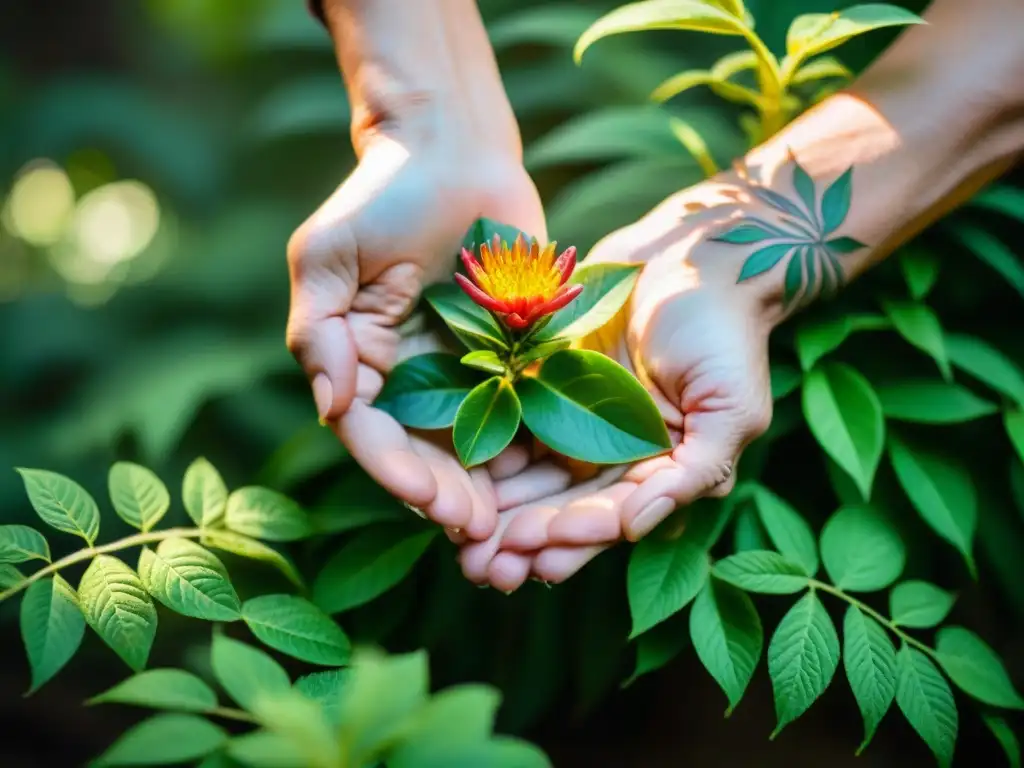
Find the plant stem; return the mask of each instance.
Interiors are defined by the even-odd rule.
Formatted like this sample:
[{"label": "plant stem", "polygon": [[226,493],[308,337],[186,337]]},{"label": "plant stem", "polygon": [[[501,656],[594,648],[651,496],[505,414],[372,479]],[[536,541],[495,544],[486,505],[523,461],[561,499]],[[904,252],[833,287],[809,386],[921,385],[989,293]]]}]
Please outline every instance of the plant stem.
[{"label": "plant stem", "polygon": [[242,710],[225,707],[216,707],[205,711],[206,715],[255,724],[259,724],[257,718],[251,714]]},{"label": "plant stem", "polygon": [[757,33],[744,27],[744,35],[759,59],[758,76],[761,93],[760,111],[762,130],[761,141],[768,139],[780,130],[784,125],[782,105],[785,90],[777,61]]},{"label": "plant stem", "polygon": [[85,560],[89,560],[98,555],[118,551],[125,548],[157,542],[172,538],[198,538],[205,532],[199,528],[173,528],[162,530],[135,534],[104,545],[84,548],[64,557],[33,573],[17,584],[0,593],[0,603],[23,590],[33,583],[62,569]]},{"label": "plant stem", "polygon": [[904,642],[935,658],[936,654],[932,648],[908,634],[883,615],[837,587],[811,578],[809,582],[811,588],[827,593],[839,598],[856,607],[876,620]]}]

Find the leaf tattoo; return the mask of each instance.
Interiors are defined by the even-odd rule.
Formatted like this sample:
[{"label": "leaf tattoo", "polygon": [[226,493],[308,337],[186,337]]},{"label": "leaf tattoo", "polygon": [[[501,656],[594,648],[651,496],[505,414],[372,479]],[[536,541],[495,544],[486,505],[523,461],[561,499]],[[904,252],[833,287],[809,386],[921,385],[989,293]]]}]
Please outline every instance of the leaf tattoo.
[{"label": "leaf tattoo", "polygon": [[819,203],[815,182],[790,152],[793,168],[792,181],[799,203],[769,188],[755,185],[750,188],[756,198],[782,215],[777,223],[769,223],[752,216],[741,219],[726,231],[710,239],[720,242],[745,245],[765,243],[746,258],[737,279],[739,283],[766,273],[785,262],[783,303],[785,308],[806,303],[819,294],[831,296],[845,283],[842,257],[868,246],[853,238],[845,236],[828,239],[843,223],[850,208],[852,185],[852,167],[848,169],[824,190]]}]

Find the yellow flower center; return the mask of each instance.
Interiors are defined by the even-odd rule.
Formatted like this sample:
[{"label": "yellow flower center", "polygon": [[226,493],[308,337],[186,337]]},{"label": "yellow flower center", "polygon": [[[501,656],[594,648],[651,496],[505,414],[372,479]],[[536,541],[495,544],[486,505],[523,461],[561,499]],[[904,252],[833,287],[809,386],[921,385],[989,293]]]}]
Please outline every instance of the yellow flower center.
[{"label": "yellow flower center", "polygon": [[478,284],[482,290],[495,299],[501,301],[513,301],[520,299],[540,298],[547,299],[555,295],[561,283],[561,274],[554,268],[556,243],[550,243],[541,250],[536,240],[526,247],[518,239],[511,248],[503,241],[498,252],[493,252],[487,242],[480,246],[480,260],[484,274],[478,276]]}]

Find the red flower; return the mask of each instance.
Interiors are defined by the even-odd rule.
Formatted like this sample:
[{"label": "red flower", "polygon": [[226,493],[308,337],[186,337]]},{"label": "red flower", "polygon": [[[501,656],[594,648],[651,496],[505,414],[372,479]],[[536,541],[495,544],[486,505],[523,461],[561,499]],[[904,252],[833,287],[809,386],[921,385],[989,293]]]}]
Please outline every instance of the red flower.
[{"label": "red flower", "polygon": [[528,245],[521,233],[510,248],[497,234],[490,244],[481,244],[479,261],[464,247],[461,252],[461,258],[472,280],[461,274],[455,274],[455,280],[474,302],[497,315],[508,328],[518,331],[526,330],[538,320],[564,307],[579,295],[584,286],[566,284],[576,264],[576,248],[571,246],[555,259],[556,243],[550,243],[541,249],[535,239]]}]

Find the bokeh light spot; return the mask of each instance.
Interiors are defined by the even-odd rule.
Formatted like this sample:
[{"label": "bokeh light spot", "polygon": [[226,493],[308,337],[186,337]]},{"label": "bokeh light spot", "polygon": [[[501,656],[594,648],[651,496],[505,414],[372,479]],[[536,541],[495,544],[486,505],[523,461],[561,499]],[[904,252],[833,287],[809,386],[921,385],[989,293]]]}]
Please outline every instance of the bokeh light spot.
[{"label": "bokeh light spot", "polygon": [[4,213],[4,223],[8,230],[29,244],[41,247],[52,245],[62,237],[75,206],[75,193],[67,174],[58,166],[48,160],[38,160],[26,165],[19,174],[8,198]]},{"label": "bokeh light spot", "polygon": [[97,264],[112,266],[132,259],[144,250],[154,238],[159,227],[160,213],[156,197],[150,188],[138,181],[118,181],[102,186],[86,194],[79,203],[72,224],[71,240],[81,257]]}]

